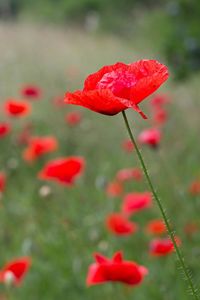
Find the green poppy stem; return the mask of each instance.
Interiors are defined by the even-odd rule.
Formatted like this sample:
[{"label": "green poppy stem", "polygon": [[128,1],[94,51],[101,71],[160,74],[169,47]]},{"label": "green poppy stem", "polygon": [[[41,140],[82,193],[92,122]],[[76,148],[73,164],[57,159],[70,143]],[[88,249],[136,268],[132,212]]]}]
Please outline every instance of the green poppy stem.
[{"label": "green poppy stem", "polygon": [[135,147],[136,152],[140,162],[147,181],[150,189],[157,204],[160,210],[162,216],[169,235],[174,246],[174,247],[178,260],[183,271],[186,279],[190,288],[191,292],[192,295],[195,300],[199,300],[198,290],[195,287],[193,281],[191,277],[190,272],[185,264],[184,258],[176,242],[175,236],[173,231],[171,227],[164,209],[162,204],[158,196],[150,177],[145,163],[141,153],[138,147],[131,130],[129,124],[125,111],[122,111],[123,118],[129,135],[132,142]]}]

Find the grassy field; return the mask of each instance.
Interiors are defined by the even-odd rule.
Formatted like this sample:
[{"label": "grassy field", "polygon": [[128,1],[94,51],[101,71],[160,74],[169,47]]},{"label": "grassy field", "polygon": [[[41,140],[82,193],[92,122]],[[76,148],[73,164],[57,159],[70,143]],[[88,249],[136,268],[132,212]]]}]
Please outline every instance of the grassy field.
[{"label": "grassy field", "polygon": [[[134,152],[127,154],[122,149],[121,144],[128,137],[120,114],[114,117],[106,117],[78,107],[65,106],[60,109],[53,106],[53,99],[57,96],[61,96],[67,91],[81,88],[85,76],[95,71],[103,65],[115,63],[117,61],[130,62],[143,58],[153,58],[162,59],[153,47],[146,47],[144,39],[139,38],[138,33],[129,43],[114,36],[97,35],[67,28],[53,28],[42,25],[8,24],[0,23],[0,30],[0,100],[2,104],[9,97],[19,98],[19,90],[25,83],[34,83],[42,88],[43,94],[42,100],[33,102],[33,113],[27,118],[12,121],[13,130],[11,135],[0,141],[0,169],[5,171],[8,175],[6,190],[1,199],[0,216],[0,238],[1,250],[0,261],[1,265],[13,258],[27,255],[33,258],[32,266],[22,286],[9,292],[9,300],[53,300],[57,299],[82,300],[114,299],[161,300],[185,300],[190,298],[185,291],[184,282],[174,255],[158,258],[149,257],[148,244],[151,238],[144,231],[146,223],[153,218],[159,218],[160,214],[156,206],[133,217],[140,227],[135,235],[124,238],[112,236],[104,227],[104,219],[109,212],[118,211],[122,198],[108,198],[103,184],[112,180],[120,168],[140,166]],[[199,231],[191,236],[186,235],[184,229],[188,223],[199,222],[200,203],[198,197],[191,197],[188,193],[188,185],[195,179],[200,177],[199,164],[200,145],[199,140],[199,107],[198,100],[200,92],[199,77],[178,85],[171,80],[161,89],[162,93],[167,92],[172,101],[169,107],[169,120],[164,128],[163,137],[159,151],[153,151],[148,148],[142,148],[150,173],[177,234],[181,237],[185,258],[197,284],[199,280],[200,235]],[[92,252],[100,251],[110,258],[116,250],[123,250],[126,259],[133,260],[149,268],[149,274],[141,285],[133,289],[111,284],[87,288],[85,282],[88,265],[93,262]],[[86,171],[74,187],[68,188],[51,183],[38,180],[36,175],[48,159],[69,155],[80,155],[86,158]],[[22,158],[23,147],[16,144],[16,136],[27,122],[32,122],[34,135],[55,135],[59,141],[59,150],[48,155],[32,165],[25,163]],[[132,127],[136,135],[144,128],[148,127],[151,120],[143,121],[134,111],[129,111],[128,116]],[[65,113],[73,110],[82,112],[83,118],[81,124],[71,129],[64,120]],[[144,179],[141,183],[134,182],[126,186],[126,192],[149,190]],[[44,185],[51,187],[51,196],[41,197],[39,190]],[[141,105],[148,115],[149,105],[148,100]],[[2,296],[7,293],[2,285],[1,290]],[[5,118],[1,110],[1,119]],[[147,45],[151,44],[150,36]],[[165,163],[167,170],[162,167]]]}]

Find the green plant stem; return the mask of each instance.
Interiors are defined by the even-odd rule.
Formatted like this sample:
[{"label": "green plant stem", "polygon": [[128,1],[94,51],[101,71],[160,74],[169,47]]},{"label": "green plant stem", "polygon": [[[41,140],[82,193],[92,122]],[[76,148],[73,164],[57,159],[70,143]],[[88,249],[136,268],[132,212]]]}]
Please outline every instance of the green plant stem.
[{"label": "green plant stem", "polygon": [[174,246],[175,251],[179,262],[181,266],[191,291],[192,295],[195,300],[200,300],[197,289],[195,287],[191,277],[190,272],[186,266],[184,260],[183,256],[176,242],[175,236],[173,231],[171,227],[164,209],[162,204],[158,196],[150,177],[148,173],[148,171],[141,153],[138,147],[131,130],[129,124],[125,111],[122,111],[123,118],[129,135],[131,140],[135,147],[136,152],[140,162],[147,181],[150,189],[159,208],[162,216],[169,235]]}]

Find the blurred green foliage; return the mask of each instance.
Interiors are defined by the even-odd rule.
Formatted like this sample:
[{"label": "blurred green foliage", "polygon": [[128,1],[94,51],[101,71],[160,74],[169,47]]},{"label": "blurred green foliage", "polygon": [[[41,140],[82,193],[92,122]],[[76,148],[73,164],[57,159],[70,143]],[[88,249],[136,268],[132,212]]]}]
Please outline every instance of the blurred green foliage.
[{"label": "blurred green foliage", "polygon": [[[109,31],[125,36],[132,37],[135,29],[134,24],[144,13],[145,17],[143,19],[147,18],[156,10],[160,11],[160,15],[169,23],[166,28],[171,30],[166,30],[162,25],[162,20],[158,24],[155,18],[155,26],[159,28],[159,41],[162,46],[165,55],[169,63],[172,67],[176,78],[181,79],[186,78],[187,76],[200,69],[200,0],[194,0],[122,0],[41,0],[0,0],[0,17],[9,18],[27,18],[29,19],[71,24],[83,27],[90,31],[98,29]],[[150,27],[153,36],[154,29]]]},{"label": "blurred green foliage", "polygon": [[172,23],[171,30],[166,38],[165,49],[165,53],[168,60],[174,69],[174,72],[177,79],[182,79],[187,77],[187,76],[200,69],[200,0],[179,0],[171,2],[167,7],[167,10],[170,16],[170,22]]}]

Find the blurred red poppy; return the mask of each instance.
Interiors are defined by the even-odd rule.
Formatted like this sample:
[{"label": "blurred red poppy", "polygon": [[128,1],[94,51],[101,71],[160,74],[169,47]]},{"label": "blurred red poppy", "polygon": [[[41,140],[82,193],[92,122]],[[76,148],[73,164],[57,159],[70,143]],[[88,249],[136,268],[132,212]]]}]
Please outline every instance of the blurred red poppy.
[{"label": "blurred red poppy", "polygon": [[122,146],[123,150],[128,153],[132,152],[134,150],[134,146],[131,140],[127,139],[123,141]]},{"label": "blurred red poppy", "polygon": [[20,144],[24,145],[28,144],[30,137],[31,139],[31,135],[33,128],[33,124],[31,123],[27,123],[22,129],[17,138],[17,142]]},{"label": "blurred red poppy", "polygon": [[4,172],[0,172],[0,191],[1,193],[4,192],[6,184],[6,174]]},{"label": "blurred red poppy", "polygon": [[106,192],[109,197],[115,197],[120,196],[123,192],[123,186],[121,182],[117,181],[113,181],[109,183],[108,184],[106,187]]},{"label": "blurred red poppy", "polygon": [[73,93],[66,93],[65,99],[65,103],[83,106],[96,112],[107,115],[114,115],[128,108],[132,108],[141,114],[145,119],[146,117],[141,111],[137,105],[148,96],[157,90],[163,82],[164,83],[168,77],[168,71],[167,67],[155,60],[141,60],[131,64],[126,64],[119,62],[113,65],[105,66],[95,73],[92,74],[87,77],[84,83],[84,87],[82,91],[76,91]]},{"label": "blurred red poppy", "polygon": [[72,186],[77,178],[77,177],[81,175],[83,171],[85,166],[85,162],[84,158],[80,157],[72,156],[71,157],[63,158],[59,158],[48,162],[40,172],[38,175],[39,178],[43,180],[50,180],[55,181],[61,184],[69,186]]},{"label": "blurred red poppy", "polygon": [[47,153],[55,151],[58,147],[58,144],[57,139],[53,136],[47,136],[41,137],[37,136],[39,137],[31,137],[28,141],[28,145],[26,149],[24,150],[23,155],[24,160],[31,162],[42,156]]},{"label": "blurred red poppy", "polygon": [[119,213],[113,213],[109,215],[108,215],[106,219],[106,226],[109,231],[116,235],[128,235],[132,234],[136,232],[138,228],[137,224],[128,220],[123,214]]},{"label": "blurred red poppy", "polygon": [[82,116],[80,112],[79,112],[73,111],[75,112],[70,112],[66,115],[65,119],[68,125],[72,126],[76,126],[77,125],[81,122]]},{"label": "blurred red poppy", "polygon": [[155,124],[158,125],[164,125],[162,124],[166,123],[168,116],[167,117],[167,112],[163,109],[159,108],[161,109],[156,109],[153,113],[153,114],[152,118]]},{"label": "blurred red poppy", "polygon": [[5,122],[0,122],[0,138],[1,138],[5,137],[9,132],[10,134],[11,128],[11,127],[9,123]]},{"label": "blurred red poppy", "polygon": [[160,142],[161,138],[161,131],[159,129],[155,128],[149,128],[151,129],[147,129],[141,132],[138,138],[138,139],[141,144],[145,144],[150,146],[154,148],[158,146]]},{"label": "blurred red poppy", "polygon": [[11,282],[12,284],[17,286],[21,284],[24,277],[28,271],[31,265],[31,259],[28,257],[23,257],[18,259],[17,259],[10,262],[4,266],[2,270],[0,270],[0,282],[9,284]]},{"label": "blurred red poppy", "polygon": [[154,96],[150,103],[154,108],[159,109],[161,108],[166,104],[170,102],[168,96],[163,94],[158,94]]},{"label": "blurred red poppy", "polygon": [[191,183],[189,187],[189,191],[191,195],[195,196],[200,194],[200,180],[196,179],[198,180],[195,180]]},{"label": "blurred red poppy", "polygon": [[30,104],[24,101],[20,101],[12,99],[10,99],[5,102],[5,111],[9,116],[16,117],[22,117],[27,115],[31,112],[31,108]]},{"label": "blurred red poppy", "polygon": [[151,207],[152,203],[152,196],[150,192],[145,192],[139,193],[127,193],[123,199],[122,207],[122,211],[127,214],[132,214],[144,209]]},{"label": "blurred red poppy", "polygon": [[21,90],[21,95],[25,97],[27,99],[39,99],[41,96],[41,92],[40,88],[34,85],[28,85],[24,86]]},{"label": "blurred red poppy", "polygon": [[[174,247],[172,242],[170,238],[155,238],[150,242],[149,251],[152,256],[164,256],[169,254],[173,252],[174,251]],[[181,244],[181,240],[177,237],[175,237],[177,245],[180,246]]]},{"label": "blurred red poppy", "polygon": [[88,286],[106,283],[107,282],[120,282],[128,285],[133,286],[140,284],[148,273],[148,270],[143,266],[141,266],[136,263],[132,261],[128,261],[124,260],[121,252],[116,252],[111,260],[107,258],[98,253],[94,255],[96,262],[90,265],[87,276],[86,282]]},{"label": "blurred red poppy", "polygon": [[164,220],[158,219],[156,219],[151,221],[147,224],[146,229],[147,233],[149,233],[155,235],[162,235],[162,234],[167,232],[166,229],[166,227],[163,221]]},{"label": "blurred red poppy", "polygon": [[142,172],[141,169],[137,168],[125,168],[127,169],[122,169],[117,172],[116,176],[117,180],[121,181],[122,182],[131,180],[135,179],[133,180],[139,181],[141,180],[143,175],[142,176]]}]

